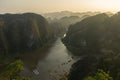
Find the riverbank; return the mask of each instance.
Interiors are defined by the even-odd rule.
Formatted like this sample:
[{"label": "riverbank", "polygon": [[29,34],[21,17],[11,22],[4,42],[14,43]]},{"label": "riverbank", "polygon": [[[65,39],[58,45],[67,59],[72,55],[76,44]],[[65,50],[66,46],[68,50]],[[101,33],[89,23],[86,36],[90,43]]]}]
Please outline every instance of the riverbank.
[{"label": "riverbank", "polygon": [[60,78],[60,75],[64,74],[65,72],[69,72],[69,70],[71,67],[71,65],[76,61],[72,59],[72,57],[69,52],[61,41],[61,40],[59,37],[56,41],[51,44],[47,45],[47,46],[37,50],[33,52],[28,53],[26,53],[30,55],[24,55],[23,60],[25,64],[25,69],[21,74],[25,76],[29,77],[33,80],[51,80],[51,77],[52,75],[58,77],[56,78]]}]

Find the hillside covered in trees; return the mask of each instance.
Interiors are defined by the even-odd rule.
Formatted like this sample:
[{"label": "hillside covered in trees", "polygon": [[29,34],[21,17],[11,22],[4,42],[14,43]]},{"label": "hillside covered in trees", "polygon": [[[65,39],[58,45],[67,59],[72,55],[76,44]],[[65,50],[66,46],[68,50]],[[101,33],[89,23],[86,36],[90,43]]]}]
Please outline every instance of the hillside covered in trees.
[{"label": "hillside covered in trees", "polygon": [[77,62],[73,64],[68,77],[68,80],[120,80],[120,42],[120,22],[119,24],[120,18],[120,14],[118,11],[118,13],[110,17],[108,15],[104,14],[99,14],[85,19],[80,22],[79,22],[74,25],[70,26],[68,31],[66,35],[62,40],[63,42],[66,46],[72,53],[74,55],[81,56],[81,59],[77,61]]},{"label": "hillside covered in trees", "polygon": [[60,32],[60,27],[59,30],[57,30],[57,27],[56,30],[54,30],[55,28],[54,26],[54,28],[49,24],[48,23],[45,18],[40,15],[31,13],[26,13],[24,14],[8,14],[0,15],[0,51],[8,53],[6,52],[13,52],[20,51],[29,50],[41,47],[49,41],[50,41],[51,37],[53,40],[54,35],[56,35],[60,33],[55,33],[54,31],[59,31]]},{"label": "hillside covered in trees", "polygon": [[120,30],[120,26],[119,28],[120,24],[119,22],[120,18],[120,13],[118,13],[116,14],[111,17],[109,17],[105,14],[101,14],[87,18],[78,23],[77,23],[74,25],[70,26],[70,27],[67,33],[65,38],[63,40],[64,43],[70,51],[72,51],[74,54],[79,55],[84,55],[88,54],[92,55],[94,53],[101,54],[105,52],[111,51],[119,53],[120,51],[119,47],[120,41],[120,35],[119,37]]}]

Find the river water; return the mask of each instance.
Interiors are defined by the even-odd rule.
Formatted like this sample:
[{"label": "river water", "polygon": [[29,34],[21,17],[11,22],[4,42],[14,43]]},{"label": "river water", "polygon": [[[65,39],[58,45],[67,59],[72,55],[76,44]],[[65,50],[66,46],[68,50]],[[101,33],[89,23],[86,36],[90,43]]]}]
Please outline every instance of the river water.
[{"label": "river water", "polygon": [[30,77],[33,80],[52,80],[52,78],[57,78],[57,80],[59,80],[59,79],[64,73],[69,72],[71,65],[76,61],[72,58],[74,57],[71,57],[69,50],[68,52],[67,50],[63,43],[61,41],[59,37],[53,44],[52,42],[52,45],[45,47],[44,48],[39,50],[35,52],[27,53],[30,55],[24,55],[24,58],[23,58],[25,65],[25,70],[21,73],[22,75]]}]

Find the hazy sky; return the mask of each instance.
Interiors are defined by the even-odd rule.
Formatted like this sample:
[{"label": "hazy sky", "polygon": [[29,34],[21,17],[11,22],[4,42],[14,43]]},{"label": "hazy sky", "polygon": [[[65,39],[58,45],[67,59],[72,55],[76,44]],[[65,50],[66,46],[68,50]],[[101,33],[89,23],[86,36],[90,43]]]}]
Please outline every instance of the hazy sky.
[{"label": "hazy sky", "polygon": [[116,12],[120,10],[120,0],[0,0],[0,13],[16,13],[31,12],[40,13],[51,12],[64,11],[64,10],[76,12],[94,11],[105,11],[103,12],[109,11]]}]

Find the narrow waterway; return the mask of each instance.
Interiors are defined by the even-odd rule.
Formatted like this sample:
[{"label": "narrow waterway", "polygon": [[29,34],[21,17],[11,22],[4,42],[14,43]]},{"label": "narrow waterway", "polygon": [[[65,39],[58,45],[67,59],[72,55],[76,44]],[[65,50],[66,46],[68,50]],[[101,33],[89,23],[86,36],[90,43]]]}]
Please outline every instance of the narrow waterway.
[{"label": "narrow waterway", "polygon": [[[24,59],[25,63],[25,64],[29,64],[29,66],[27,65],[23,73],[22,73],[23,75],[31,77],[32,80],[52,80],[52,78],[56,78],[59,79],[61,75],[67,72],[69,72],[69,70],[71,66],[74,62],[76,60],[73,60],[70,54],[67,50],[63,43],[61,41],[59,37],[51,46],[48,47],[50,48],[46,47],[45,46],[44,50],[40,50],[36,52],[38,53],[34,53],[34,52],[30,54],[28,55],[30,56],[24,56],[30,59]],[[44,56],[42,55],[41,57],[41,54],[44,54]]]}]

